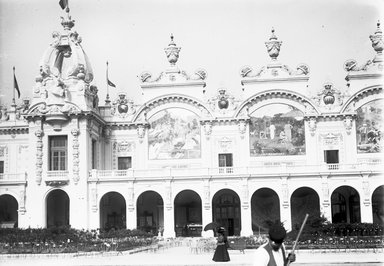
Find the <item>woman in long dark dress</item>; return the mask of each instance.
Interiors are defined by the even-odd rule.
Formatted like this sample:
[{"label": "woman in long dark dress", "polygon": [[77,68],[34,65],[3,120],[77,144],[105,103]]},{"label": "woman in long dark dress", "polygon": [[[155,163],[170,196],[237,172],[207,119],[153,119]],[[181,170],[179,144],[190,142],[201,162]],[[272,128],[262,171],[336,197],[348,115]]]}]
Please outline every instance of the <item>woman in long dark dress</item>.
[{"label": "woman in long dark dress", "polygon": [[228,247],[228,243],[227,238],[225,235],[225,232],[224,228],[220,228],[218,231],[217,244],[213,258],[213,261],[217,262],[221,262],[230,261],[230,259],[227,248]]}]

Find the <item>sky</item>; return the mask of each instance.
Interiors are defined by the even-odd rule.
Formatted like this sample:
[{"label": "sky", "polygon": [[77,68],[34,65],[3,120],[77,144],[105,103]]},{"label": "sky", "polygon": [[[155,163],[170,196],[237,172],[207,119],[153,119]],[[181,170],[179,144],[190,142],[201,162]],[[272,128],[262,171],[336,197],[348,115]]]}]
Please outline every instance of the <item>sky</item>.
[{"label": "sky", "polygon": [[[156,76],[169,67],[164,50],[170,42],[170,35],[174,34],[174,41],[181,49],[177,66],[191,75],[198,69],[205,69],[208,73],[206,90],[208,95],[215,95],[220,88],[225,88],[229,94],[236,96],[241,90],[240,68],[250,65],[255,71],[271,62],[265,46],[271,34],[271,29],[275,28],[275,34],[282,43],[278,61],[294,69],[301,63],[307,64],[310,69],[309,92],[314,94],[320,90],[324,84],[329,82],[342,91],[346,89],[344,62],[349,59],[354,59],[361,65],[374,57],[375,53],[368,35],[374,34],[378,20],[383,21],[383,1],[377,0],[186,0],[69,0],[70,13],[75,22],[74,30],[82,37],[82,46],[89,58],[94,72],[93,84],[99,88],[100,105],[104,104],[106,92],[106,61],[109,61],[109,79],[118,87],[108,89],[113,101],[120,92],[124,92],[136,103],[142,103],[139,75],[147,70]],[[12,98],[13,78],[13,65],[16,69],[16,75],[22,98],[15,101],[20,104],[23,97],[31,97],[39,67],[39,62],[52,40],[52,32],[62,30],[60,17],[66,15],[59,5],[59,0],[0,0],[0,105],[9,105]]]}]

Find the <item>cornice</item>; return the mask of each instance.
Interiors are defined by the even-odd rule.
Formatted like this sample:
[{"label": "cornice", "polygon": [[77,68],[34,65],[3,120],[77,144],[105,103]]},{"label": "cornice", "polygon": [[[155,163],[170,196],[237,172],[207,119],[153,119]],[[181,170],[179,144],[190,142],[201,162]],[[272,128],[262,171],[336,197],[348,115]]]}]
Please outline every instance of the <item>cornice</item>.
[{"label": "cornice", "polygon": [[206,82],[204,81],[200,81],[189,81],[177,83],[143,83],[140,85],[143,89],[152,88],[162,88],[167,87],[171,88],[178,87],[196,87],[200,86],[204,87],[206,86]]},{"label": "cornice", "polygon": [[295,81],[300,82],[308,82],[309,78],[308,76],[301,76],[299,77],[294,77],[276,78],[256,78],[242,79],[241,82],[242,85],[256,83],[265,83],[278,82],[276,83],[289,82]]},{"label": "cornice", "polygon": [[24,134],[28,134],[29,132],[29,127],[27,126],[20,126],[12,125],[14,126],[8,125],[10,126],[1,126],[0,129],[0,135],[9,135]]}]

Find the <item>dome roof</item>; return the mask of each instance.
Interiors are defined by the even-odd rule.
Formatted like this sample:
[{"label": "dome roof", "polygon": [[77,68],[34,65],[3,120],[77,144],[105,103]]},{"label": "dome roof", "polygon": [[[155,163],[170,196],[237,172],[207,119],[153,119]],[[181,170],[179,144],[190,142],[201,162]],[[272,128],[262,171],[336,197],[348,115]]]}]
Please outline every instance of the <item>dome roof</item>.
[{"label": "dome roof", "polygon": [[93,79],[93,73],[91,65],[88,58],[81,45],[82,40],[78,33],[71,28],[74,26],[74,22],[68,12],[67,19],[63,18],[61,23],[64,28],[64,33],[56,32],[52,32],[53,41],[45,52],[40,62],[40,72],[42,71],[47,72],[48,75],[53,75],[59,77],[64,80],[73,78],[76,79],[81,79],[88,83],[90,83]]}]

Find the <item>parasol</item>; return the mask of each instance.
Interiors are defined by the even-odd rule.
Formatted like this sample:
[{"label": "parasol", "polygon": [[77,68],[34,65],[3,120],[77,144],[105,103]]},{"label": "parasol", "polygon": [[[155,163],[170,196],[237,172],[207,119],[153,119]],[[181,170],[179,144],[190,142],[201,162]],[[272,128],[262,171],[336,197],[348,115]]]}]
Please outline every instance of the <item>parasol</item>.
[{"label": "parasol", "polygon": [[204,231],[212,230],[214,231],[218,230],[216,229],[222,226],[219,223],[215,222],[210,222],[212,223],[208,223],[204,228]]}]

